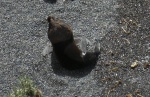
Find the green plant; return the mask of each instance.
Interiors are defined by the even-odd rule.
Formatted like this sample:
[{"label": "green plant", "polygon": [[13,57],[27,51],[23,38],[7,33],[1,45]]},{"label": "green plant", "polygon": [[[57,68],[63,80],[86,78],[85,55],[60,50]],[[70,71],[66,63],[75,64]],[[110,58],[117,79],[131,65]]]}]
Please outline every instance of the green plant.
[{"label": "green plant", "polygon": [[12,93],[8,96],[10,97],[41,97],[41,91],[35,87],[32,80],[25,76],[23,77],[21,77],[19,81],[19,87],[13,89]]}]

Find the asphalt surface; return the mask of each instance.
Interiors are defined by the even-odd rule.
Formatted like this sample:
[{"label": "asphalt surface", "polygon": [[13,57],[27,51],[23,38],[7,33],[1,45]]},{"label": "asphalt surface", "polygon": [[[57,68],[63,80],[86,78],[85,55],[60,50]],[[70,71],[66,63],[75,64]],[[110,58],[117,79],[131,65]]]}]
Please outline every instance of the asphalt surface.
[{"label": "asphalt surface", "polygon": [[[35,83],[38,88],[42,91],[43,97],[124,97],[128,94],[131,94],[135,97],[140,97],[141,94],[144,97],[150,97],[150,67],[145,64],[150,64],[150,0],[70,0],[72,1],[67,0],[63,4],[63,0],[56,0],[52,1],[48,0],[1,0],[0,3],[0,97],[7,97],[7,96],[17,84],[20,76],[26,75],[30,77]],[[54,16],[63,20],[67,23],[71,25],[74,33],[74,35],[80,35],[85,37],[92,41],[96,38],[100,42],[101,46],[101,53],[98,61],[96,65],[93,69],[82,70],[76,71],[68,71],[62,68],[53,65],[51,60],[53,56],[50,54],[44,58],[41,54],[48,41],[49,41],[47,37],[48,23],[46,19],[49,15]],[[132,69],[131,64],[137,60],[138,65]]]}]

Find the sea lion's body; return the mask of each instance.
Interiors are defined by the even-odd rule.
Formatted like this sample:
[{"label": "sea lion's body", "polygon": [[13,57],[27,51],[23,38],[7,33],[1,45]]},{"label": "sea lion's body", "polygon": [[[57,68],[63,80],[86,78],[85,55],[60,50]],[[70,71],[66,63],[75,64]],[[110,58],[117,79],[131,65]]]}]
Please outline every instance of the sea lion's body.
[{"label": "sea lion's body", "polygon": [[73,33],[71,29],[68,25],[63,22],[59,20],[57,20],[53,17],[49,16],[51,17],[48,17],[49,26],[48,33],[48,37],[51,42],[53,47],[53,51],[54,51],[58,60],[63,67],[67,69],[72,70],[82,68],[83,68],[88,64],[86,64],[84,56],[83,56],[81,51],[75,43],[73,36]]}]

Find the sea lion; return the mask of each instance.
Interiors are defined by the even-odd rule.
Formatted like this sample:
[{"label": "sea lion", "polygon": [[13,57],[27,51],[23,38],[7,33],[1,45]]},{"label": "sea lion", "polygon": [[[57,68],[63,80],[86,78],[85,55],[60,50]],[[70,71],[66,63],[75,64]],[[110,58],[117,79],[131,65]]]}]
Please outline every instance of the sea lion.
[{"label": "sea lion", "polygon": [[47,19],[49,23],[48,34],[48,38],[50,41],[53,47],[53,50],[58,60],[62,66],[63,67],[69,70],[73,70],[83,68],[88,66],[92,61],[96,59],[99,54],[99,51],[94,52],[94,57],[92,54],[92,57],[90,52],[86,52],[84,55],[82,52],[78,47],[75,42],[73,35],[72,28],[61,20],[53,18],[55,17],[49,16]]}]

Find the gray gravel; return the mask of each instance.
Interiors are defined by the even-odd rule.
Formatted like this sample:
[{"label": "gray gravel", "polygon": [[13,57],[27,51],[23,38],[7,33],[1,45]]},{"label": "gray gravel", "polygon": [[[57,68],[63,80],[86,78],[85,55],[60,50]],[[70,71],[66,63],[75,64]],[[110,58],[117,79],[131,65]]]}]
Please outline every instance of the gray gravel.
[{"label": "gray gravel", "polygon": [[[150,68],[144,69],[143,67],[144,63],[150,63],[150,0],[77,0],[71,1],[67,0],[67,2],[63,3],[62,0],[57,0],[57,2],[52,4],[46,0],[1,0],[0,3],[0,97],[6,97],[17,84],[19,76],[27,75],[34,81],[37,86],[42,92],[44,97],[125,97],[129,92],[135,97],[138,95],[134,92],[138,89],[141,90],[139,94],[145,97],[150,97],[150,74]],[[41,53],[48,41],[47,35],[48,25],[46,18],[51,15],[61,19],[72,26],[73,31],[75,35],[79,34],[86,37],[92,41],[95,37],[100,41],[101,45],[101,54],[97,63],[94,69],[90,70],[76,71],[68,71],[62,68],[58,68],[51,63],[51,54],[44,58]],[[122,18],[128,21],[135,21],[139,25],[135,25],[132,27],[127,27],[131,24],[125,25],[127,24],[121,22]],[[138,61],[138,65],[135,69],[131,69],[130,65],[136,60]],[[121,27],[124,27],[126,31],[130,32],[130,35],[122,31]],[[121,84],[115,86],[116,82],[121,80]],[[111,68],[119,68],[116,71]],[[129,41],[128,43],[127,38]]]}]

